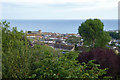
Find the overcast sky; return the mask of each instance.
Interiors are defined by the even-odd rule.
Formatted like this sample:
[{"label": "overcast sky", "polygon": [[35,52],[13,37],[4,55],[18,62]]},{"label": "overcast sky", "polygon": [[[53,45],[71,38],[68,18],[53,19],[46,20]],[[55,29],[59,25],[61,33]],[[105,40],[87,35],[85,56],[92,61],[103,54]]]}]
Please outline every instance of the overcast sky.
[{"label": "overcast sky", "polygon": [[5,19],[86,19],[91,18],[108,19],[117,19],[118,17],[118,1],[120,0],[0,0],[0,18]]}]

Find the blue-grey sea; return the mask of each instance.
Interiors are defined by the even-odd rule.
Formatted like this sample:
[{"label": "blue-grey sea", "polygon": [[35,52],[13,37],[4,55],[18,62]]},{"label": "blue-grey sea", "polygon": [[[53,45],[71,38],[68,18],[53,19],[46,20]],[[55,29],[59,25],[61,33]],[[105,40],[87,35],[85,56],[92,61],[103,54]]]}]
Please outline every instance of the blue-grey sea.
[{"label": "blue-grey sea", "polygon": [[[78,33],[78,29],[82,22],[86,21],[84,20],[7,20],[7,22],[10,22],[10,26],[13,27],[17,27],[18,31],[23,30],[24,32],[26,31],[30,31],[28,30],[33,31],[37,31],[41,29],[43,33],[44,32],[49,32],[64,33]],[[118,21],[117,19],[115,20],[101,20],[104,24],[104,29],[105,31],[112,30],[118,30]]]}]

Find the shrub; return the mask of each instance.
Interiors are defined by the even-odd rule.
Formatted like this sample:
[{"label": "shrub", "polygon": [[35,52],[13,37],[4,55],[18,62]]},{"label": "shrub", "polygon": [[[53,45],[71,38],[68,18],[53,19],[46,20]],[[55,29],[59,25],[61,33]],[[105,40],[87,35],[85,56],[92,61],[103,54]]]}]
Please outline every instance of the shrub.
[{"label": "shrub", "polygon": [[28,43],[27,39],[22,40],[24,39],[22,39],[24,35],[23,31],[19,32],[18,33],[17,28],[14,28],[10,29],[9,24],[9,22],[8,24],[5,20],[3,23],[2,21],[2,64],[3,62],[2,67],[2,77],[5,78],[27,78],[29,75],[30,71],[29,66],[30,68],[30,62],[29,62],[30,60],[29,55],[30,57],[29,51],[30,47],[27,45],[29,45],[29,41]]},{"label": "shrub", "polygon": [[[43,57],[44,55],[43,59],[38,59],[33,63],[34,67],[32,75],[29,77],[32,78],[42,79],[47,78],[61,78],[59,79],[66,78],[98,78],[98,76],[103,76],[101,75],[106,74],[106,70],[108,69],[101,69],[97,68],[99,67],[99,64],[94,64],[93,61],[89,61],[87,64],[83,62],[82,64],[78,64],[77,62],[79,62],[75,59],[77,58],[77,53],[72,52],[68,53],[67,53],[63,55],[58,58],[59,57],[53,57],[53,54],[49,52],[45,52],[44,54],[43,52]],[[89,71],[88,68],[91,68]]]},{"label": "shrub", "polygon": [[[2,58],[3,56],[2,63],[2,72],[3,78],[16,78],[20,79],[29,78],[35,78],[39,79],[50,78],[98,78],[98,76],[103,76],[101,75],[106,74],[106,69],[101,69],[97,68],[100,66],[98,64],[94,64],[93,61],[89,61],[86,65],[86,63],[78,64],[78,61],[76,60],[78,56],[78,53],[74,52],[69,52],[65,54],[61,54],[61,52],[59,51],[57,51],[46,45],[34,45],[34,47],[30,47],[29,45],[29,41],[26,38],[23,32],[18,32],[16,28],[14,28],[10,30],[9,24],[6,21],[2,23]],[[24,39],[23,37],[24,35]],[[89,68],[91,69],[88,69]]]},{"label": "shrub", "polygon": [[95,64],[96,63],[102,65],[98,68],[102,69],[105,68],[109,68],[108,72],[107,70],[107,75],[110,76],[116,77],[114,76],[118,75],[119,71],[119,66],[120,68],[119,64],[119,60],[118,56],[114,53],[114,51],[110,49],[101,48],[98,48],[94,49],[88,52],[84,52],[80,54],[79,55],[78,59],[80,63],[85,62],[87,63],[89,60],[96,60]]}]

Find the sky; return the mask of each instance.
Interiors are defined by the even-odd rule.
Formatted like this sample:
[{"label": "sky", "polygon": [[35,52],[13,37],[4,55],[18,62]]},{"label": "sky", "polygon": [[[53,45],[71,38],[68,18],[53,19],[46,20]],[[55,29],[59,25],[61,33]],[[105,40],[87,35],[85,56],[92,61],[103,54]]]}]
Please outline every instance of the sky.
[{"label": "sky", "polygon": [[119,0],[0,0],[0,18],[3,19],[86,19],[91,18],[108,19],[118,19],[118,4]]}]

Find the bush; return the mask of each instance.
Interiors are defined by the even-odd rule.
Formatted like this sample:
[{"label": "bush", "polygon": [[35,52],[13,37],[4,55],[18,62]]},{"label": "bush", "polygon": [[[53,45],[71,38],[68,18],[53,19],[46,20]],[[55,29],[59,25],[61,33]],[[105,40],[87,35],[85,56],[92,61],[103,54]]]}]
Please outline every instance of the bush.
[{"label": "bush", "polygon": [[[33,72],[30,78],[44,79],[45,78],[61,78],[59,79],[66,78],[98,78],[98,76],[103,76],[101,75],[106,74],[106,69],[101,69],[97,68],[100,66],[98,64],[94,64],[93,61],[89,61],[86,65],[86,63],[78,64],[77,61],[78,63],[77,59],[76,61],[77,55],[78,54],[73,52],[67,53],[63,55],[58,58],[59,57],[53,57],[53,54],[49,52],[45,52],[47,53],[43,53],[43,57],[44,56],[42,59],[38,59],[33,63],[34,67]],[[91,68],[89,71],[88,68]]]},{"label": "bush", "polygon": [[95,64],[96,63],[102,65],[98,68],[102,69],[105,68],[109,68],[109,70],[107,72],[107,76],[111,76],[116,77],[116,75],[120,75],[118,74],[119,72],[119,66],[120,68],[119,64],[119,60],[118,56],[114,53],[114,51],[110,49],[101,48],[98,48],[94,49],[88,52],[84,52],[80,54],[79,55],[78,59],[80,63],[85,62],[87,63],[89,60],[96,60]]},{"label": "bush", "polygon": [[29,55],[30,57],[29,51],[30,47],[29,46],[29,41],[28,43],[27,39],[22,40],[24,39],[22,39],[24,35],[23,31],[19,32],[18,33],[17,28],[14,28],[10,29],[9,24],[9,22],[8,24],[5,20],[2,24],[2,64],[3,62],[2,67],[2,77],[5,78],[27,78],[29,75],[30,71],[29,66],[30,68],[30,59]]},{"label": "bush", "polygon": [[[65,54],[63,54],[59,51],[57,51],[46,45],[34,45],[34,47],[31,47],[29,42],[26,38],[24,33],[21,31],[22,32],[18,32],[16,28],[14,28],[10,30],[9,24],[6,21],[2,23],[2,58],[3,56],[2,63],[2,72],[3,78],[20,78],[18,79],[33,78],[41,79],[48,78],[98,78],[98,76],[103,76],[101,75],[106,74],[106,69],[101,69],[97,68],[100,66],[98,64],[94,64],[93,61],[89,61],[87,64],[83,62],[82,64],[78,64],[78,61],[76,60],[78,56],[78,53],[74,52],[69,52]],[[89,68],[91,69],[88,69]]]}]

